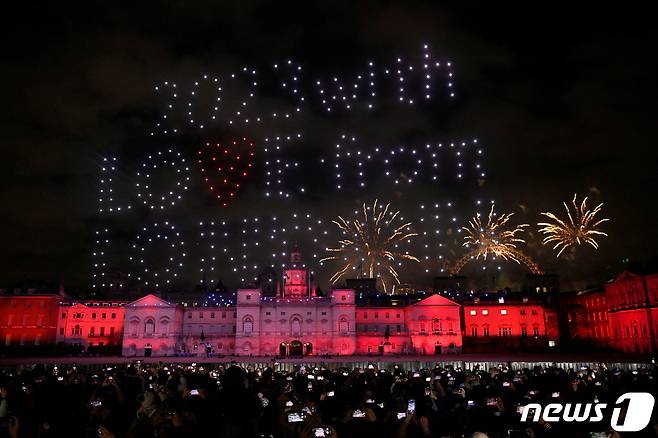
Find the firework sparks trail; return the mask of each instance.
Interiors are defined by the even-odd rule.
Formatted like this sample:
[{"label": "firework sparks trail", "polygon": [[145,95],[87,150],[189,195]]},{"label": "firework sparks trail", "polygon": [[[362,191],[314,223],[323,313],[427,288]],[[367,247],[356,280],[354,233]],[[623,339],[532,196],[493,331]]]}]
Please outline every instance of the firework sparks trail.
[{"label": "firework sparks trail", "polygon": [[397,226],[392,223],[398,218],[400,211],[390,212],[390,203],[383,206],[376,199],[370,208],[365,202],[362,207],[362,216],[347,220],[340,216],[333,222],[346,237],[339,241],[340,247],[326,249],[331,255],[321,260],[321,262],[329,260],[342,260],[344,264],[333,275],[330,280],[334,284],[351,270],[359,270],[359,275],[366,275],[370,278],[376,278],[380,281],[385,293],[394,293],[396,284],[400,284],[399,275],[394,265],[400,265],[402,260],[420,262],[416,256],[398,249],[400,244],[419,234],[410,231],[411,222],[407,222]]},{"label": "firework sparks trail", "polygon": [[579,206],[576,201],[577,195],[575,193],[572,200],[573,212],[566,202],[563,203],[568,219],[564,220],[559,218],[556,214],[549,212],[540,213],[548,218],[553,222],[542,222],[537,225],[543,227],[538,230],[545,235],[543,242],[544,245],[551,244],[554,250],[558,250],[557,258],[568,248],[582,245],[585,243],[589,244],[594,248],[598,250],[599,246],[595,239],[596,236],[609,236],[604,232],[598,230],[599,225],[610,220],[606,218],[597,220],[597,215],[602,209],[603,203],[599,204],[593,209],[588,209],[586,196]]},{"label": "firework sparks trail", "polygon": [[525,243],[525,240],[517,236],[530,224],[520,224],[512,227],[509,222],[514,213],[501,214],[497,216],[494,211],[494,205],[492,205],[485,224],[479,213],[469,221],[469,226],[461,229],[465,233],[463,246],[472,250],[460,259],[450,270],[450,275],[456,275],[469,260],[482,258],[486,260],[489,255],[507,260],[511,260],[519,264],[523,264],[535,274],[541,274],[542,270],[533,260],[517,248],[517,243]]}]

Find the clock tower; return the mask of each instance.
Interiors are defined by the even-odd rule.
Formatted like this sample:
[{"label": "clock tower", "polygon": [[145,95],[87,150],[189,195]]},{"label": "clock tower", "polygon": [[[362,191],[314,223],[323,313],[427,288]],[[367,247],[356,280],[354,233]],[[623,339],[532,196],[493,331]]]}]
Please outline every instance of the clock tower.
[{"label": "clock tower", "polygon": [[303,263],[301,253],[297,247],[295,247],[290,254],[290,262],[284,270],[283,277],[283,298],[288,298],[297,299],[306,298],[311,296],[315,296],[315,288],[311,287],[309,271],[305,264]]}]

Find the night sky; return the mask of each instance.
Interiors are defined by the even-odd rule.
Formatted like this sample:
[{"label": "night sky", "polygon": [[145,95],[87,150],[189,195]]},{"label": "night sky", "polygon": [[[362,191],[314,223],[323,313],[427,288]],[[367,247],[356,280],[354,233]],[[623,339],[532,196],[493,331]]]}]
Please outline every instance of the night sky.
[{"label": "night sky", "polygon": [[[585,287],[609,279],[627,266],[646,266],[655,261],[658,241],[654,131],[656,85],[655,26],[648,11],[573,7],[552,3],[545,8],[520,6],[507,8],[485,3],[477,7],[441,8],[407,2],[360,2],[359,7],[332,1],[303,6],[241,1],[231,6],[224,2],[139,2],[126,9],[108,3],[54,3],[5,15],[3,51],[0,168],[0,286],[28,282],[64,282],[68,289],[89,290],[96,229],[112,228],[112,269],[131,273],[130,246],[142,226],[171,220],[183,234],[188,258],[175,283],[178,288],[190,288],[200,280],[199,259],[206,256],[207,239],[200,236],[199,222],[228,220],[231,235],[240,235],[240,220],[309,212],[324,223],[316,229],[336,233],[329,221],[379,197],[401,211],[419,227],[419,206],[441,204],[441,218],[435,227],[441,231],[441,254],[451,261],[463,254],[457,229],[476,211],[476,199],[486,205],[494,199],[497,211],[515,212],[514,221],[531,223],[523,251],[537,260],[547,272],[560,273],[564,289]],[[382,105],[372,113],[328,114],[310,100],[301,117],[292,121],[226,125],[224,121],[170,135],[154,129],[169,100],[153,90],[155,85],[174,80],[185,91],[203,74],[225,78],[247,66],[258,70],[259,88],[250,106],[258,114],[294,112],[295,107],[271,68],[291,58],[304,67],[310,87],[316,77],[353,77],[372,59],[379,65],[399,57],[419,61],[424,43],[429,45],[433,58],[452,62],[455,98],[449,99],[444,69],[437,77],[436,99],[429,103],[395,106],[395,90],[381,90]],[[440,185],[417,177],[418,183],[403,189],[394,188],[376,164],[371,166],[366,188],[351,189],[358,181],[348,180],[344,189],[337,192],[332,169],[319,166],[319,157],[331,157],[342,132],[358,137],[359,148],[398,146],[477,139],[484,150],[485,181],[465,175],[464,182],[454,182],[453,162],[441,161]],[[535,225],[541,211],[555,211],[575,193],[604,204],[604,216],[611,218],[599,251],[584,246],[556,260],[554,252],[540,244]],[[256,143],[255,171],[226,209],[210,196],[193,158],[203,143],[247,137]],[[173,147],[187,158],[191,180],[182,200],[162,214],[140,207],[135,198],[136,172],[147,156]],[[282,186],[293,196],[264,200],[264,138],[302,132],[304,137],[271,156],[300,163],[302,171],[288,175]],[[116,193],[117,204],[135,206],[126,215],[99,215],[98,188],[104,156],[119,159]],[[237,287],[248,274],[232,271],[233,264],[218,260],[207,277]],[[405,282],[426,285],[442,261],[408,272]],[[487,263],[488,271],[500,266],[498,286],[525,272],[513,263]],[[308,254],[337,238],[310,245],[311,234],[296,236],[287,229],[287,247],[297,242]],[[226,81],[225,108],[238,105],[247,87]],[[249,265],[268,259],[269,247],[265,244],[250,251]],[[324,284],[331,269],[313,265],[319,282]],[[472,264],[463,273],[477,277],[483,264]],[[155,247],[149,263],[158,264],[163,253]],[[170,187],[166,174],[152,186]],[[226,244],[240,247],[238,237]],[[475,163],[469,154],[463,165]],[[238,258],[241,249],[229,249]]]}]

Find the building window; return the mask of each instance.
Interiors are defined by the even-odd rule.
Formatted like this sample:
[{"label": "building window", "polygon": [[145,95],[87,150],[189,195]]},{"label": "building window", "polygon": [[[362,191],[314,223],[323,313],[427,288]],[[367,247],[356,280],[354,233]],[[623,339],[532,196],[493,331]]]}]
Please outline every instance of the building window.
[{"label": "building window", "polygon": [[222,312],[222,319],[225,319],[226,317],[226,312]]},{"label": "building window", "polygon": [[349,331],[349,325],[346,317],[341,317],[340,321],[339,322],[339,330],[341,334],[347,334]]},{"label": "building window", "polygon": [[397,326],[397,333],[400,333],[401,331],[401,326],[399,323]]},{"label": "building window", "polygon": [[112,319],[116,319],[116,313],[112,313],[111,316]]},{"label": "building window", "polygon": [[92,313],[92,319],[96,319],[96,313]]},{"label": "building window", "polygon": [[539,329],[538,327],[534,327],[533,330],[533,335],[536,337],[540,336],[539,335]]},{"label": "building window", "polygon": [[507,309],[501,309],[500,312],[501,315],[507,315]]},{"label": "building window", "polygon": [[107,315],[106,313],[102,313],[101,315],[102,319],[106,319]]},{"label": "building window", "polygon": [[367,319],[368,315],[367,312],[364,312],[363,317],[365,319]]},{"label": "building window", "polygon": [[489,335],[489,327],[484,327],[483,330],[483,336],[488,337]]},{"label": "building window", "polygon": [[388,319],[390,316],[389,312],[386,312],[385,314],[385,318]]},{"label": "building window", "polygon": [[489,311],[485,309],[486,310],[482,310],[482,315],[488,315],[489,313]]},{"label": "building window", "polygon": [[302,331],[301,330],[301,321],[297,318],[293,318],[291,322],[291,336],[301,336]]},{"label": "building window", "polygon": [[66,318],[66,314],[64,311],[61,315],[61,319],[65,319]]},{"label": "building window", "polygon": [[246,335],[250,335],[253,331],[253,318],[250,316],[245,316],[243,320],[243,333]]},{"label": "building window", "polygon": [[60,328],[59,333],[59,334],[63,336],[64,334],[64,328]]},{"label": "building window", "polygon": [[147,335],[153,335],[155,331],[155,324],[153,319],[147,319],[146,323],[145,321],[145,326],[144,333]]},{"label": "building window", "polygon": [[498,335],[502,337],[512,336],[511,335],[511,328],[509,327],[500,327],[498,331]]},{"label": "building window", "polygon": [[538,315],[538,313],[537,309],[532,309],[532,312],[531,310],[532,315]]},{"label": "building window", "polygon": [[192,313],[190,313],[192,312],[188,313],[188,319],[192,319]]},{"label": "building window", "polygon": [[199,312],[199,319],[203,319],[204,315],[203,312]]},{"label": "building window", "polygon": [[442,331],[442,327],[441,320],[437,318],[434,318],[432,321],[432,332],[435,334],[440,334]]},{"label": "building window", "polygon": [[281,316],[285,316],[286,314],[286,312],[282,311],[281,314]]},{"label": "building window", "polygon": [[473,316],[477,315],[477,311],[475,310],[470,310],[469,314],[472,316]]},{"label": "building window", "polygon": [[247,294],[246,296],[246,300],[251,300],[252,295],[251,294]]},{"label": "building window", "polygon": [[523,337],[527,336],[527,329],[524,325],[524,327],[521,327],[521,336]]},{"label": "building window", "polygon": [[374,314],[374,318],[377,319],[378,319],[378,312],[375,312]]},{"label": "building window", "polygon": [[210,314],[210,318],[213,319],[215,318],[215,312],[211,312]]},{"label": "building window", "polygon": [[342,301],[346,301],[346,297],[347,298],[345,295],[341,295],[341,299]]},{"label": "building window", "polygon": [[103,336],[105,336],[105,327],[100,327],[100,334],[101,338]]},{"label": "building window", "polygon": [[521,309],[520,311],[520,315],[526,315],[526,309]]},{"label": "building window", "polygon": [[110,336],[114,336],[115,332],[115,327],[110,327]]},{"label": "building window", "polygon": [[471,330],[471,336],[473,337],[477,337],[478,335],[478,331],[477,327],[472,327]]}]

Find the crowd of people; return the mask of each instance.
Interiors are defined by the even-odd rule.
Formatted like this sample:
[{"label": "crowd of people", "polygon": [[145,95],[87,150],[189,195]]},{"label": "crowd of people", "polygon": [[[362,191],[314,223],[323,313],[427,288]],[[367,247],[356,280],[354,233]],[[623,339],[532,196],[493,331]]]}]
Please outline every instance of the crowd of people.
[{"label": "crowd of people", "polygon": [[[262,368],[241,368],[234,364],[172,364],[136,362],[111,366],[42,364],[0,369],[0,437],[87,437],[114,438],[227,437],[285,438],[466,437],[596,437],[619,436],[610,430],[609,415],[601,422],[547,423],[541,419],[520,421],[524,406],[533,403],[606,403],[612,407],[620,394],[632,391],[656,393],[656,372],[653,367],[625,371],[598,366],[567,370],[555,367],[515,370],[508,366],[471,371],[452,367],[414,370],[404,370],[396,366],[381,370],[373,365],[358,369],[342,368],[331,370],[318,365],[297,366],[291,371],[280,371],[278,364]],[[652,420],[644,436],[658,436]]]}]

